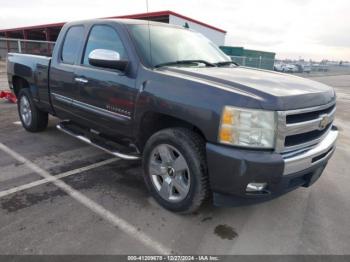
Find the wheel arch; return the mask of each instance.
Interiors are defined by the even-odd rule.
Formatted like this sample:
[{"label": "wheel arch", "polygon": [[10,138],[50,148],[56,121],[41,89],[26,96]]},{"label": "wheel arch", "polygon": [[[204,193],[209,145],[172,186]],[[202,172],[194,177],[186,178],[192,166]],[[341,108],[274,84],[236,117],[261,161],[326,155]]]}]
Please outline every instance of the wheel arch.
[{"label": "wheel arch", "polygon": [[25,79],[19,76],[15,75],[12,78],[13,87],[13,91],[17,98],[18,98],[19,93],[21,89],[26,88],[30,88],[30,86],[29,82]]},{"label": "wheel arch", "polygon": [[137,137],[138,145],[141,150],[142,151],[147,140],[155,133],[163,129],[169,128],[182,127],[187,128],[195,132],[201,136],[207,142],[207,138],[205,134],[198,126],[183,119],[170,115],[152,111],[149,111],[144,113],[140,119],[139,126],[137,132]]}]

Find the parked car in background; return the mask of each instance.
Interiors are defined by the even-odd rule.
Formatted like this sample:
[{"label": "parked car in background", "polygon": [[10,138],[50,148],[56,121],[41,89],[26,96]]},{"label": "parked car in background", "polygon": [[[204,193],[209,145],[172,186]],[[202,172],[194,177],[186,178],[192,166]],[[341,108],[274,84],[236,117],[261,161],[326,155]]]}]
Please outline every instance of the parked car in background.
[{"label": "parked car in background", "polygon": [[292,64],[276,63],[274,66],[274,71],[289,73],[293,73],[298,72],[298,67]]},{"label": "parked car in background", "polygon": [[298,73],[302,73],[303,71],[303,66],[300,64],[295,64],[296,68],[297,66],[297,71]]},{"label": "parked car in background", "polygon": [[330,69],[329,68],[327,64],[317,63],[315,64],[312,65],[312,66],[314,70],[315,71],[322,72],[326,72]]},{"label": "parked car in background", "polygon": [[303,66],[302,64],[303,70],[303,72],[306,73],[310,73],[312,69],[312,66],[309,64],[304,64]]},{"label": "parked car in background", "polygon": [[278,63],[274,64],[274,71],[281,72],[283,72],[283,69],[285,65],[281,63]]},{"label": "parked car in background", "polygon": [[287,64],[283,67],[283,71],[282,72],[290,73],[294,73],[298,72],[298,67],[296,65],[292,64]]},{"label": "parked car in background", "polygon": [[298,73],[310,73],[311,71],[311,66],[307,64],[295,64]]},{"label": "parked car in background", "polygon": [[329,66],[326,64],[320,64],[319,69],[318,67],[318,71],[322,72],[326,72],[329,71]]}]

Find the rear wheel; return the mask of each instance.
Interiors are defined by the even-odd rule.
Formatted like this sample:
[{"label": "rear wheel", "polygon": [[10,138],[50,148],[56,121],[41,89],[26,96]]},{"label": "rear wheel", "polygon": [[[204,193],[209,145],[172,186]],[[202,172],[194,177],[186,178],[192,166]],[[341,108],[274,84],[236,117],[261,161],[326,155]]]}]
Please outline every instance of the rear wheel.
[{"label": "rear wheel", "polygon": [[145,181],[152,195],[157,201],[161,205],[167,209],[176,212],[189,213],[194,211],[199,208],[209,194],[207,172],[205,157],[205,144],[202,138],[196,133],[184,128],[174,128],[162,130],[153,135],[147,142],[145,147],[143,160],[144,176]]},{"label": "rear wheel", "polygon": [[36,107],[32,99],[29,89],[21,89],[18,96],[18,104],[17,102],[19,116],[23,127],[28,131],[33,132],[38,132],[42,131],[47,128],[48,122],[48,113],[43,111],[42,111]]}]

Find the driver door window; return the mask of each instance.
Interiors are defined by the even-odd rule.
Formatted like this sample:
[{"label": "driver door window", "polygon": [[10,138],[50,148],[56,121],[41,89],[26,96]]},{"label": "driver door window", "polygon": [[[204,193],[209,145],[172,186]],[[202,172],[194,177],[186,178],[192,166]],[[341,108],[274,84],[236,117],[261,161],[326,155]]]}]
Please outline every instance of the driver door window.
[{"label": "driver door window", "polygon": [[83,65],[89,65],[88,57],[91,52],[96,49],[103,49],[112,50],[118,52],[121,60],[127,60],[127,56],[125,50],[117,32],[113,28],[109,26],[103,25],[95,25],[92,29],[89,36],[85,50],[83,61]]}]

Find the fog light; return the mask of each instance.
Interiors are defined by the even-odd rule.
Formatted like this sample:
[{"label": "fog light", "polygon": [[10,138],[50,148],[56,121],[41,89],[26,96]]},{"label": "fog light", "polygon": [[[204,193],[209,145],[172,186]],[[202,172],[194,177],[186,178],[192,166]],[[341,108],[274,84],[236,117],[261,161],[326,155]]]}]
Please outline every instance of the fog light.
[{"label": "fog light", "polygon": [[266,188],[267,184],[268,183],[249,183],[246,188],[246,192],[257,192],[262,191]]}]

